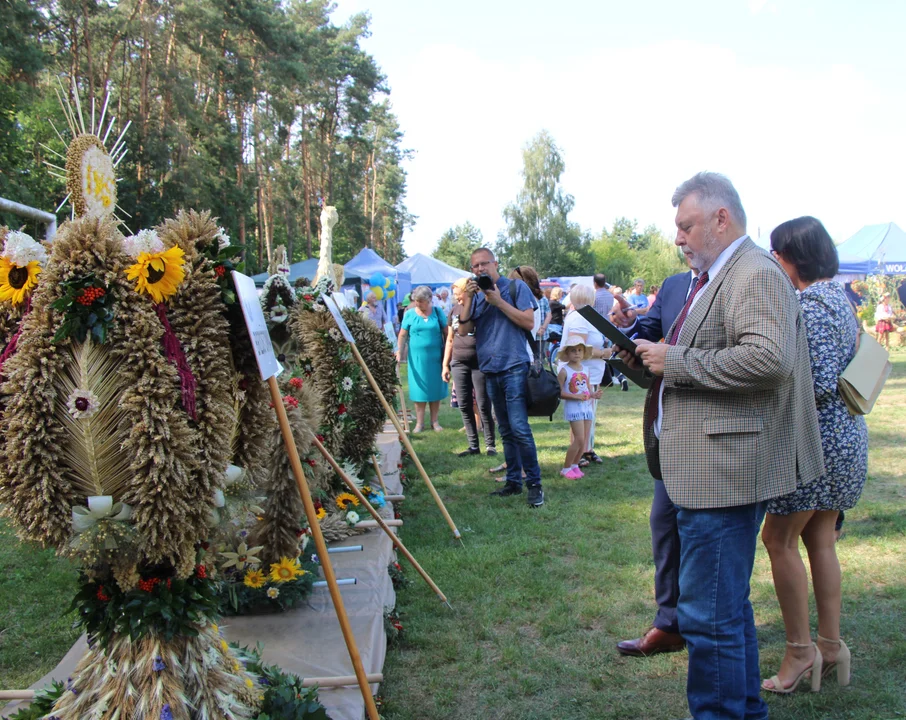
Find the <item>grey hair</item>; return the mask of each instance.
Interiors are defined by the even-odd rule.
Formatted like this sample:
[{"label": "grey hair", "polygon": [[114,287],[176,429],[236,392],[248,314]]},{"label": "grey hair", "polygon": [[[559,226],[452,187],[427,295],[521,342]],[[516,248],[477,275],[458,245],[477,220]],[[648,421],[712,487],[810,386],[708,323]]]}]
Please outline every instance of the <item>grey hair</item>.
[{"label": "grey hair", "polygon": [[376,294],[372,291],[366,292],[365,301],[369,303],[372,299],[376,300],[377,299]]},{"label": "grey hair", "polygon": [[738,193],[728,178],[722,174],[704,171],[698,173],[677,187],[672,197],[672,207],[678,207],[689,195],[696,195],[707,212],[714,212],[721,207],[726,208],[734,220],[745,230],[747,219]]},{"label": "grey hair", "polygon": [[645,282],[643,278],[637,278],[634,280],[634,284],[641,283],[642,283],[644,286]]},{"label": "grey hair", "polygon": [[595,299],[595,293],[592,287],[583,285],[577,285],[571,289],[570,296],[570,300],[574,307],[589,305],[593,304]]},{"label": "grey hair", "polygon": [[433,297],[433,292],[428,286],[422,285],[412,291],[411,296],[412,300],[428,300],[430,301]]}]

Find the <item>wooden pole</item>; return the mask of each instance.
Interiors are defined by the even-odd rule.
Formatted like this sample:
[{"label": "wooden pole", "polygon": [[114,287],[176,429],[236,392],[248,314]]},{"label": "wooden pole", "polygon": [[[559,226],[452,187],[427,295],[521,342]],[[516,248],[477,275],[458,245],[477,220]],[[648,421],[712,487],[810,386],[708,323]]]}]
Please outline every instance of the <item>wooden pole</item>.
[{"label": "wooden pole", "polygon": [[[372,529],[381,526],[376,521],[366,520],[356,523],[354,527],[357,529]],[[403,520],[393,519],[395,520],[387,520],[383,522],[389,527],[403,527]]]},{"label": "wooden pole", "polygon": [[415,559],[395,533],[390,529],[389,524],[395,521],[385,521],[370,503],[355,483],[349,477],[319,440],[314,438],[314,444],[333,469],[341,478],[348,488],[371,515],[379,527],[385,532],[399,552],[407,559],[440,599],[449,606],[447,599],[429,576]]},{"label": "wooden pole", "polygon": [[384,495],[387,496],[387,490],[380,467],[379,463],[375,455],[373,453],[371,457],[373,466],[382,489]]},{"label": "wooden pole", "polygon": [[419,459],[413,446],[408,436],[403,429],[395,412],[389,404],[354,343],[348,343],[357,361],[362,368],[372,388],[377,395],[385,411],[390,418],[398,432],[401,440],[409,453],[446,521],[453,532],[454,538],[461,541],[461,535],[446,508]]},{"label": "wooden pole", "polygon": [[[398,392],[402,411],[404,431],[407,435],[410,431],[408,413],[405,398],[405,394],[403,390],[400,372],[399,363],[397,363],[396,368],[398,383]],[[399,423],[394,423],[396,427]],[[395,411],[393,413],[395,416]]]},{"label": "wooden pole", "polygon": [[277,382],[276,377],[272,376],[267,381],[294,477],[301,496],[320,562],[330,593],[363,699],[369,720],[380,720],[380,719],[349,621],[337,582],[307,483]]},{"label": "wooden pole", "polygon": [[21,690],[0,690],[0,700],[33,700],[37,691],[30,689],[23,689]]},{"label": "wooden pole", "polygon": [[[330,676],[328,677],[315,677],[302,679],[302,686],[307,688],[317,686],[323,688],[352,686],[357,684],[357,680],[355,676]],[[369,683],[379,683],[383,682],[383,673],[371,673],[366,675]]]}]

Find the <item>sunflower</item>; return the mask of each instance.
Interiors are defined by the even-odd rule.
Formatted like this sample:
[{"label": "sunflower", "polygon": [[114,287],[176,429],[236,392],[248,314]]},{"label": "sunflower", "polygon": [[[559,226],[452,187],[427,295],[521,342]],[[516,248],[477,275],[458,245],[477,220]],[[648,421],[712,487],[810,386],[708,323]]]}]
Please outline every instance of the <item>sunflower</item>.
[{"label": "sunflower", "polygon": [[0,257],[0,300],[10,302],[14,305],[21,304],[37,284],[37,278],[41,271],[40,262],[35,259],[23,266],[16,265],[5,257]]},{"label": "sunflower", "polygon": [[159,303],[174,294],[185,275],[184,266],[184,251],[177,245],[165,251],[152,253],[144,252],[140,253],[135,264],[127,268],[126,275],[129,280],[137,280],[136,292],[149,294],[155,302]]},{"label": "sunflower", "polygon": [[288,582],[305,573],[300,566],[297,560],[292,560],[286,557],[281,557],[278,563],[271,564],[270,569],[270,577],[273,582],[282,583]]},{"label": "sunflower", "polygon": [[318,507],[316,513],[316,517],[319,521],[323,519],[327,514],[326,510],[322,507]]},{"label": "sunflower", "polygon": [[358,506],[360,501],[351,493],[344,492],[338,495],[335,501],[337,506],[341,510],[346,510],[349,505]]},{"label": "sunflower", "polygon": [[265,575],[262,571],[255,569],[248,571],[245,575],[243,581],[244,585],[250,588],[257,589],[263,587],[266,581]]}]

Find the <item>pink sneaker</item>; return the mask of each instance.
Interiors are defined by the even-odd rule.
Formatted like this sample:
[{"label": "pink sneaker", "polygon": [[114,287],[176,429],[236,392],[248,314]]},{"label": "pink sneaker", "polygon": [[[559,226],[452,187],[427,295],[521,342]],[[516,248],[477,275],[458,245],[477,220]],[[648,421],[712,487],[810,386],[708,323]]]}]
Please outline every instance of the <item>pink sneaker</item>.
[{"label": "pink sneaker", "polygon": [[584,473],[577,468],[573,468],[564,475],[567,479],[579,479],[584,477]]}]

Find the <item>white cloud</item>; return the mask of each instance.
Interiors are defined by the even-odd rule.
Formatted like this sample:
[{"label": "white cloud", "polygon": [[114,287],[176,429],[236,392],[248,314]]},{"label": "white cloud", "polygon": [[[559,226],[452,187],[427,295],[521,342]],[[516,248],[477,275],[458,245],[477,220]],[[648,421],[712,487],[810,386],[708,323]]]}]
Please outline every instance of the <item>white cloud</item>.
[{"label": "white cloud", "polygon": [[566,157],[565,189],[576,196],[575,221],[596,232],[622,214],[671,231],[673,212],[669,200],[674,186],[701,168],[725,172],[736,183],[749,216],[752,235],[797,215],[812,214],[823,220],[836,239],[843,239],[866,223],[895,220],[904,226],[906,142],[898,127],[906,109],[906,96],[883,94],[863,76],[848,66],[795,70],[777,66],[741,64],[732,50],[675,41],[651,47],[590,52],[563,58],[556,67],[521,58],[505,63],[488,61],[473,52],[449,45],[427,46],[404,67],[389,69],[394,107],[415,157],[409,165],[409,209],[420,218],[414,231],[405,239],[408,252],[430,252],[443,230],[470,219],[491,242],[504,224],[500,213],[521,188],[521,147],[542,128],[550,130]]}]

